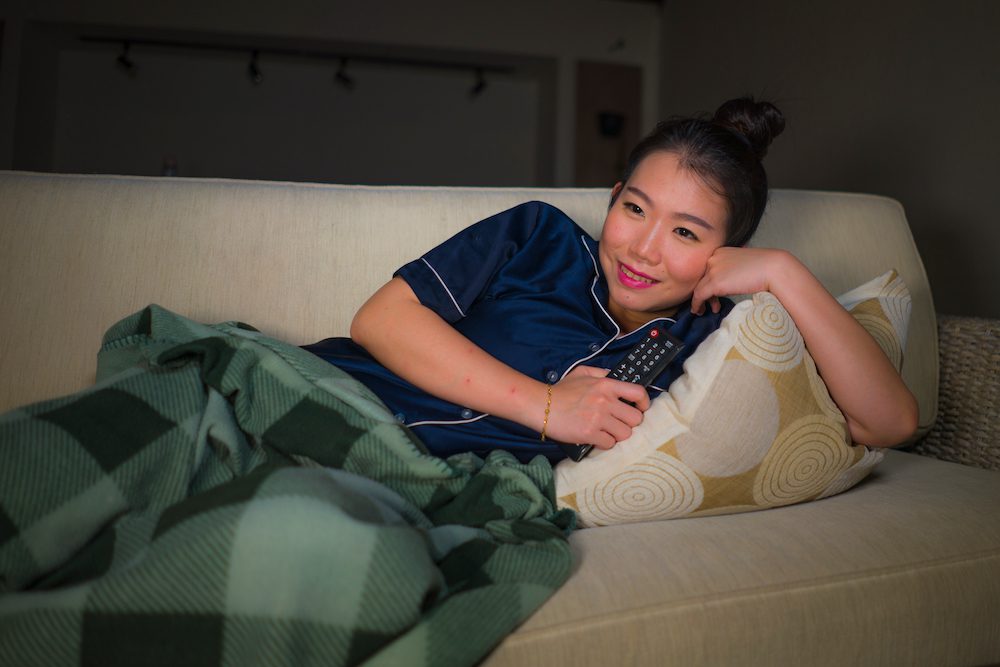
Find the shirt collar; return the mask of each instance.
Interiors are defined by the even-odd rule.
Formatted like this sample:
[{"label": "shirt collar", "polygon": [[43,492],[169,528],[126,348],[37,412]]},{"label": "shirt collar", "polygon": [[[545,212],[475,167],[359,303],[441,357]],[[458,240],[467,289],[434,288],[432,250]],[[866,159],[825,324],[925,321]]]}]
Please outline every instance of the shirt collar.
[{"label": "shirt collar", "polygon": [[618,336],[621,330],[607,310],[609,295],[608,285],[599,261],[598,242],[587,235],[581,235],[581,240],[590,256],[593,268],[590,293],[595,314],[595,318],[608,335]]},{"label": "shirt collar", "polygon": [[[611,316],[607,308],[609,297],[609,291],[607,280],[599,261],[599,242],[586,235],[581,235],[581,240],[589,253],[593,266],[593,276],[591,292],[594,307],[598,320],[609,335],[620,336],[621,329]],[[645,332],[656,323],[665,321],[674,324],[678,321],[671,317],[656,318],[640,328],[620,337],[627,338],[634,336],[639,332]],[[678,311],[681,317],[686,310],[683,304]]]}]

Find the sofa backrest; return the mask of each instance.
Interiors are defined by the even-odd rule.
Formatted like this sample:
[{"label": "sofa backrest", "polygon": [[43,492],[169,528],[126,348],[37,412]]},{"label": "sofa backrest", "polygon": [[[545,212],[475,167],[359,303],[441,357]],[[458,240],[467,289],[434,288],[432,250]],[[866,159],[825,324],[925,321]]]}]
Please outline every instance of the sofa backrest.
[{"label": "sofa backrest", "polygon": [[[346,333],[353,313],[398,267],[472,222],[526,200],[540,199],[558,206],[591,233],[598,235],[607,205],[607,189],[550,189],[353,186],[225,180],[0,172],[0,410],[83,388],[93,381],[96,353],[104,330],[117,320],[153,302],[199,321],[242,320],[271,335],[299,344]],[[913,312],[904,364],[904,377],[920,402],[922,431],[928,429],[936,413],[937,369],[936,321],[927,278],[899,203],[882,197],[851,194],[776,190],[754,244],[786,248],[796,253],[836,295],[894,267],[899,271],[913,295]]]}]

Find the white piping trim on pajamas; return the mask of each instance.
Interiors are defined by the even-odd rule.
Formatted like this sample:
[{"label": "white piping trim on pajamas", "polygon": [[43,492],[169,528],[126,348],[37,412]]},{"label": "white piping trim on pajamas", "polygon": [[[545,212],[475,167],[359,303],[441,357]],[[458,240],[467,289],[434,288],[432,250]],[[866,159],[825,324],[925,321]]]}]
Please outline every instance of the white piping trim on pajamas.
[{"label": "white piping trim on pajamas", "polygon": [[443,421],[428,420],[404,424],[406,427],[411,428],[426,425],[460,425],[472,423],[480,420],[490,415],[488,413],[484,413],[474,418],[465,420]]},{"label": "white piping trim on pajamas", "polygon": [[[588,356],[582,358],[571,364],[559,379],[564,379],[569,372],[582,363],[596,356],[621,334],[621,329],[605,308],[596,294],[595,290],[599,275],[597,261],[586,242],[585,238],[581,235],[580,239],[592,261],[595,273],[591,286],[591,294],[595,302],[615,328],[616,333],[597,350]],[[483,413],[472,419],[447,421],[429,420],[407,423],[406,427],[411,428],[427,425],[460,425],[472,423],[491,415]],[[459,313],[464,317],[465,315],[445,283],[437,272],[426,259],[420,258],[434,274],[448,294]],[[675,318],[663,317],[651,321],[657,321],[661,320],[676,323]],[[663,392],[665,390],[650,384],[650,388]],[[633,331],[622,337],[626,338],[637,332]]]},{"label": "white piping trim on pajamas", "polygon": [[465,314],[457,302],[457,301],[441,277],[431,264],[423,257],[421,259],[428,267],[432,271],[443,287],[456,308],[462,317],[465,317]]},{"label": "white piping trim on pajamas", "polygon": [[[608,319],[615,328],[616,333],[612,338],[605,342],[602,347],[588,356],[580,359],[570,365],[562,377],[564,378],[569,372],[582,363],[592,358],[604,350],[610,343],[621,335],[621,330],[614,319],[605,308],[596,294],[595,289],[599,274],[597,261],[586,242],[586,238],[581,234],[580,240],[591,259],[595,272],[591,287],[592,298]],[[667,317],[653,319],[651,322],[658,321],[668,321],[676,324],[676,319]],[[639,329],[620,337],[627,338],[636,333]]]}]

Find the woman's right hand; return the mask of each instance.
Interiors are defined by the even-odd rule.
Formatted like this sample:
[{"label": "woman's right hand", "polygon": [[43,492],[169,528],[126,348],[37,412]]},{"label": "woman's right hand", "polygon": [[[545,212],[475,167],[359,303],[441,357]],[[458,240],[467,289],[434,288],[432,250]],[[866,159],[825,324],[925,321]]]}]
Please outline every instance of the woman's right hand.
[{"label": "woman's right hand", "polygon": [[[650,400],[645,389],[639,385],[606,378],[609,370],[579,365],[552,387],[552,399],[546,434],[551,439],[570,444],[590,444],[602,449],[607,449],[630,436],[633,428],[641,423],[644,411],[650,406]],[[623,400],[635,403],[634,407]]]},{"label": "woman's right hand", "polygon": [[[466,338],[434,312],[421,304],[407,283],[397,276],[375,293],[356,315],[351,328],[351,337],[386,367],[423,390],[447,401],[514,421],[535,430],[542,428],[547,395],[546,385],[515,370],[493,357]],[[649,399],[644,387],[606,378],[608,371],[580,365],[553,387],[546,436],[556,441],[574,444],[592,444],[601,448],[609,448],[630,435],[632,428],[642,422],[642,412],[649,407]],[[621,402],[619,398],[634,402],[636,407]]]}]

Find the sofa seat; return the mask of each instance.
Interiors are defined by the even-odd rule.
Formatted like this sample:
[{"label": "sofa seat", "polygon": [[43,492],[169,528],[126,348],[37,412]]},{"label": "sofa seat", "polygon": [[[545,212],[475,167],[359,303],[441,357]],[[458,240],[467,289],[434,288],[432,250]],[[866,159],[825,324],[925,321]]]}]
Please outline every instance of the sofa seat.
[{"label": "sofa seat", "polygon": [[[1000,437],[996,430],[1000,345],[997,323],[945,318],[943,345],[939,354],[939,324],[927,277],[899,202],[862,194],[775,190],[755,243],[794,251],[835,295],[896,267],[914,299],[902,375],[920,403],[919,451],[994,469],[970,467],[891,450],[872,476],[844,494],[806,504],[750,513],[579,530],[570,537],[579,565],[569,581],[485,660],[497,665],[969,665],[1000,664]],[[106,327],[152,302],[199,321],[243,320],[282,340],[299,344],[345,333],[356,308],[401,265],[472,222],[532,198],[551,202],[596,235],[607,208],[607,189],[557,189],[374,187],[246,181],[0,172],[0,411],[87,387],[94,379],[94,358]],[[951,360],[958,340],[968,340],[956,365]]]},{"label": "sofa seat", "polygon": [[997,473],[897,451],[889,451],[872,476],[850,492],[812,503],[752,513],[588,529],[576,532],[570,540],[579,557],[579,567],[570,580],[485,663],[488,667],[587,664],[622,665],[737,665],[979,665],[1000,662],[1000,624],[995,613],[1000,594],[1000,490]]}]

